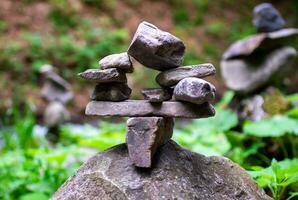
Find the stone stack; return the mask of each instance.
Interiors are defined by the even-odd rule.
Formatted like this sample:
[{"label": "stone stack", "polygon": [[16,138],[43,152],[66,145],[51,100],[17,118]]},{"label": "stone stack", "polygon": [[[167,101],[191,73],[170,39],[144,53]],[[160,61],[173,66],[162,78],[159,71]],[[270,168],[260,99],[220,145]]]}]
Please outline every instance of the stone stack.
[{"label": "stone stack", "polygon": [[253,22],[258,33],[242,40],[238,41],[231,45],[223,55],[221,63],[221,73],[226,84],[229,88],[241,94],[250,94],[273,82],[280,82],[285,77],[289,76],[297,71],[295,65],[297,61],[297,51],[291,46],[291,42],[298,36],[298,29],[294,28],[284,28],[285,22],[279,12],[269,3],[262,3],[254,8],[253,15]]},{"label": "stone stack", "polygon": [[[87,115],[107,116],[116,116],[129,117],[127,124],[127,132],[126,141],[131,162],[138,167],[149,168],[152,164],[152,160],[155,153],[159,147],[167,142],[172,137],[175,117],[182,118],[200,118],[213,116],[215,112],[210,102],[213,102],[215,97],[215,87],[210,83],[200,78],[215,74],[215,67],[211,64],[203,64],[187,66],[182,66],[185,47],[184,43],[178,38],[170,34],[159,29],[155,26],[147,22],[142,22],[138,27],[127,52],[107,56],[99,61],[101,69],[90,69],[78,75],[83,78],[97,83],[97,84],[91,97],[92,101],[87,105],[86,112]],[[161,71],[155,79],[161,88],[145,89],[141,91],[146,100],[128,100],[132,90],[127,85],[126,73],[133,73],[133,66],[130,57],[131,56],[146,67],[156,70]]]}]

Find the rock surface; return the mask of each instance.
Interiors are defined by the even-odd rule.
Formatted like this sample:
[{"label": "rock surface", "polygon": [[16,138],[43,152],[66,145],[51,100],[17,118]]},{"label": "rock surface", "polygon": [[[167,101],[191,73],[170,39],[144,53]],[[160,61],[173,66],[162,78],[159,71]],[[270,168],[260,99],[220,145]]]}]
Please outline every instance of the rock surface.
[{"label": "rock surface", "polygon": [[126,83],[100,83],[98,84],[97,84],[91,96],[91,100],[100,101],[121,101],[129,99],[130,95],[132,91],[128,86]]},{"label": "rock surface", "polygon": [[99,61],[101,68],[102,69],[116,68],[122,70],[126,73],[131,73],[134,71],[132,63],[127,52],[123,52],[123,53],[109,55],[103,58]]},{"label": "rock surface", "polygon": [[255,7],[253,11],[253,18],[254,16],[253,22],[258,32],[272,32],[281,29],[285,26],[285,21],[280,14],[277,9],[274,8],[272,4],[268,3],[262,3]]},{"label": "rock surface", "polygon": [[76,200],[80,199],[93,200],[112,200],[116,199],[121,200],[155,200],[166,199],[189,200],[199,199],[206,200],[271,200],[264,192],[240,166],[225,158],[216,156],[208,157],[194,153],[182,148],[173,141],[169,141],[157,151],[154,160],[154,167],[149,170],[142,170],[134,167],[129,158],[126,145],[122,144],[100,153],[90,159],[78,170],[76,174],[66,181],[53,196],[51,200]]},{"label": "rock surface", "polygon": [[169,90],[161,88],[155,88],[153,89],[146,89],[142,90],[142,93],[144,97],[144,99],[149,101],[150,102],[154,103],[158,103],[169,100],[173,97],[172,96]]},{"label": "rock surface", "polygon": [[190,77],[192,78],[186,78],[182,80],[175,86],[173,94],[174,99],[177,100],[185,101],[190,102],[196,104],[201,104],[207,102],[213,102],[215,98],[215,87],[210,83],[202,79],[196,78]]},{"label": "rock surface", "polygon": [[70,114],[67,110],[65,106],[61,102],[57,101],[53,102],[51,102],[47,107],[44,114],[44,122],[47,127],[51,127],[58,126],[64,123],[65,123],[65,121],[70,119]]},{"label": "rock surface", "polygon": [[241,59],[223,60],[221,63],[221,70],[222,76],[227,86],[231,89],[239,93],[245,94],[250,93],[263,86],[267,83],[275,79],[279,79],[291,74],[298,69],[292,66],[297,62],[297,53],[295,49],[291,47],[281,47],[283,48],[276,49],[270,52],[265,56],[265,55],[255,58],[249,57],[245,59]]},{"label": "rock surface", "polygon": [[115,68],[110,68],[108,69],[101,70],[99,69],[89,69],[84,72],[77,74],[81,77],[87,80],[88,80],[99,83],[118,82],[127,82],[127,79],[125,73]]},{"label": "rock surface", "polygon": [[277,31],[269,33],[263,33],[257,34],[236,42],[229,47],[227,51],[223,54],[223,59],[225,60],[244,57],[259,53],[265,51],[270,51],[274,48],[280,48],[278,47],[283,46],[288,43],[293,43],[293,39],[297,38],[298,34],[298,29],[294,28],[286,28],[288,29],[284,29]]},{"label": "rock surface", "polygon": [[167,87],[176,85],[179,81],[185,78],[189,77],[193,77],[202,78],[211,75],[215,75],[216,71],[213,65],[208,63],[204,64],[194,65],[180,67],[162,72],[156,77],[156,81],[159,85]]},{"label": "rock surface", "polygon": [[127,100],[119,102],[99,101],[95,101],[89,102],[87,106],[85,111],[86,115],[107,116],[130,117],[144,117],[155,116],[166,117],[189,118],[199,118],[210,117],[215,115],[215,111],[212,105],[208,103],[206,103],[199,105],[189,103],[185,102],[171,101],[165,101],[161,104],[153,104],[146,100]]},{"label": "rock surface", "polygon": [[162,71],[182,65],[185,48],[185,46],[181,40],[167,32],[162,31],[152,24],[147,22],[143,22],[139,24],[139,25],[130,45],[128,49],[128,54],[130,55],[146,67]]},{"label": "rock surface", "polygon": [[126,142],[131,162],[137,167],[150,168],[152,163],[152,159],[158,147],[166,143],[172,136],[173,132],[174,122],[173,118],[153,117],[137,117],[135,118],[129,118],[127,121],[127,127]]}]

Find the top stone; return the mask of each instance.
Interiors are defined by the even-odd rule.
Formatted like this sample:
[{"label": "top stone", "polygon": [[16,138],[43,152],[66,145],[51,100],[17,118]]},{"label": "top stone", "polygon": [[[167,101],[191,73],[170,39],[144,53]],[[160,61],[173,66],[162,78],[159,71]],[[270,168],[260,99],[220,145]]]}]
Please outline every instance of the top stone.
[{"label": "top stone", "polygon": [[132,73],[133,71],[133,66],[128,54],[126,53],[128,52],[124,52],[122,53],[109,55],[103,58],[99,61],[99,63],[102,69],[116,68],[122,70],[126,73]]},{"label": "top stone", "polygon": [[128,49],[128,54],[130,55],[146,67],[162,71],[180,66],[182,64],[184,55],[185,47],[184,43],[178,38],[174,36],[167,32],[162,31],[152,24],[147,22],[143,22],[139,24],[139,25],[131,43]]},{"label": "top stone", "polygon": [[255,7],[253,13],[254,17],[253,22],[256,27],[258,32],[271,32],[276,31],[281,29],[285,26],[285,22],[284,20],[278,11],[278,10],[275,9],[272,4],[268,3],[262,3]]}]

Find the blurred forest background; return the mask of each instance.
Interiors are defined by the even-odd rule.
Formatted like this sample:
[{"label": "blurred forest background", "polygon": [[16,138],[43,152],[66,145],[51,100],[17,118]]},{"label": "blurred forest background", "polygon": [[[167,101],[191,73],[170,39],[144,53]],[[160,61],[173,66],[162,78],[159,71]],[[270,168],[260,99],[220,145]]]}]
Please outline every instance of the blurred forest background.
[{"label": "blurred forest background", "polygon": [[[174,133],[174,139],[180,144],[197,152],[207,155],[222,155],[228,157],[249,171],[259,184],[275,199],[295,199],[298,191],[298,108],[290,105],[298,100],[298,76],[294,77],[286,90],[277,90],[274,96],[267,96],[268,101],[280,105],[286,104],[287,109],[278,109],[267,118],[256,122],[239,120],[236,112],[228,107],[235,94],[227,90],[220,77],[219,64],[222,54],[230,44],[256,32],[252,22],[252,7],[264,1],[229,0],[63,0],[0,0],[0,159],[0,199],[48,199],[66,179],[74,173],[83,162],[98,151],[123,142],[125,134],[125,121],[116,122],[84,116],[84,110],[94,86],[86,81],[78,78],[76,74],[90,68],[98,68],[99,59],[109,54],[126,51],[138,24],[144,20],[154,24],[163,30],[169,31],[183,40],[187,47],[184,65],[211,62],[218,70],[216,77],[208,79],[216,86],[218,101],[216,105],[217,115],[212,118],[184,122],[180,122]],[[47,105],[40,94],[44,79],[40,72],[42,64],[50,64],[57,68],[57,72],[70,83],[74,92],[74,98],[67,106],[71,116],[70,120],[62,126],[60,132],[61,138],[57,144],[52,145],[45,138],[46,128],[43,124],[43,115]],[[132,98],[141,98],[141,88],[156,87],[154,79],[157,72],[137,65],[134,73],[129,75],[129,85],[134,89]],[[294,0],[270,1],[281,13],[286,20],[288,27],[298,27],[298,1]],[[292,45],[298,48],[298,42]]]}]

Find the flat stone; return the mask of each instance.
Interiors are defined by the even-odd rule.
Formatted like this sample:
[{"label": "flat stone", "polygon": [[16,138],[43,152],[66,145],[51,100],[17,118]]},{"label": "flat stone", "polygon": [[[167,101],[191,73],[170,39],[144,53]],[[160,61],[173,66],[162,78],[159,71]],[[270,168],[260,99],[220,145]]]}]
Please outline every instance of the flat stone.
[{"label": "flat stone", "polygon": [[155,88],[151,89],[146,89],[142,90],[142,93],[146,101],[147,99],[149,102],[156,103],[154,102],[158,103],[169,100],[172,98],[172,94],[171,93],[168,89],[160,88]]},{"label": "flat stone", "polygon": [[212,105],[208,103],[206,103],[199,105],[189,103],[185,102],[169,101],[165,101],[161,104],[153,104],[146,100],[127,100],[119,102],[99,101],[95,101],[89,102],[87,106],[85,111],[86,115],[107,116],[130,117],[139,117],[158,116],[165,117],[188,118],[199,118],[210,117],[215,115],[215,111]]},{"label": "flat stone", "polygon": [[132,90],[130,89],[126,83],[100,83],[98,84],[97,84],[91,96],[91,99],[97,101],[121,101],[129,99],[130,95]]},{"label": "flat stone", "polygon": [[256,184],[248,173],[237,164],[226,158],[217,156],[206,157],[206,156],[192,152],[181,147],[173,141],[169,141],[158,150],[153,160],[153,167],[150,169],[142,169],[134,167],[131,163],[126,145],[122,144],[102,152],[89,159],[80,169],[59,188],[52,198],[52,200],[68,200],[81,199],[104,200],[156,200],[167,199],[171,200],[175,199],[180,200],[271,200],[260,187]]},{"label": "flat stone", "polygon": [[189,77],[193,77],[202,78],[208,76],[216,74],[216,70],[212,64],[207,63],[205,64],[193,65],[180,67],[162,72],[156,77],[156,81],[159,85],[167,87],[176,85],[179,81],[185,78]]},{"label": "flat stone", "polygon": [[110,68],[108,69],[101,70],[99,69],[89,69],[84,72],[77,74],[81,77],[87,80],[88,80],[99,83],[118,82],[127,82],[127,79],[125,73],[115,68]]},{"label": "flat stone", "polygon": [[151,167],[153,157],[158,148],[159,147],[167,142],[172,136],[173,132],[174,122],[173,118],[153,117],[138,117],[134,118],[129,118],[127,121],[127,126],[128,128],[126,136],[126,143],[128,148],[129,156],[131,161],[136,167],[149,168]]},{"label": "flat stone", "polygon": [[275,48],[289,44],[292,44],[293,40],[298,37],[298,29],[294,28],[289,28],[285,29],[282,29],[278,31],[267,33],[263,33],[257,34],[236,42],[229,47],[227,51],[223,54],[223,59],[226,60],[237,58],[240,58],[249,56],[253,54],[257,54],[264,51],[270,51]]},{"label": "flat stone", "polygon": [[295,49],[291,47],[283,47],[281,48],[275,49],[265,55],[260,55],[256,57],[251,56],[246,59],[241,59],[223,60],[221,63],[221,73],[226,85],[231,89],[239,93],[244,94],[251,93],[255,91],[265,85],[271,82],[276,81],[282,81],[286,77],[292,74],[297,70],[295,64],[297,61],[297,53]]},{"label": "flat stone", "polygon": [[261,3],[254,8],[253,13],[253,22],[258,32],[271,32],[276,31],[282,29],[285,25],[286,24],[285,21],[280,14],[278,10],[274,8],[272,4],[268,3]]},{"label": "flat stone", "polygon": [[185,46],[182,41],[178,38],[167,32],[162,31],[152,24],[147,22],[143,22],[139,24],[139,25],[128,49],[128,54],[130,55],[146,67],[162,71],[180,66],[182,64],[185,48]]},{"label": "flat stone", "polygon": [[215,98],[215,92],[216,90],[214,86],[210,83],[202,79],[190,77],[191,78],[186,78],[182,80],[175,86],[173,96],[175,100],[177,100],[189,102],[196,104],[201,104],[207,102],[213,102]]},{"label": "flat stone", "polygon": [[125,72],[126,73],[132,73],[134,70],[132,63],[128,54],[126,53],[128,52],[124,52],[122,53],[109,55],[103,58],[99,61],[99,65],[101,66],[101,69],[117,68]]}]

